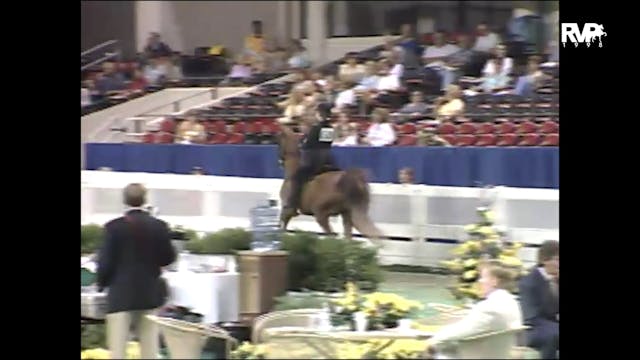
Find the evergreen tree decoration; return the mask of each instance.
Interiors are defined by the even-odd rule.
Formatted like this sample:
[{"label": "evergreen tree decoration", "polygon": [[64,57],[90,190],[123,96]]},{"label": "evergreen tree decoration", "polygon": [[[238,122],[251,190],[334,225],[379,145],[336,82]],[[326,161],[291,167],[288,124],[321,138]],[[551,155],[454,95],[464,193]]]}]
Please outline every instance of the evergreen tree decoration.
[{"label": "evergreen tree decoration", "polygon": [[[516,280],[524,273],[523,264],[516,254],[523,244],[519,243],[510,243],[504,240],[504,233],[494,226],[495,215],[490,206],[477,207],[477,213],[480,219],[477,223],[465,226],[465,230],[468,235],[468,239],[453,250],[454,259],[442,262],[451,272],[457,276],[456,284],[449,288],[457,299],[467,299],[475,301],[480,299],[479,276],[478,264],[484,260],[498,260],[506,267],[513,270]],[[514,285],[510,290],[514,293],[518,290]]]}]

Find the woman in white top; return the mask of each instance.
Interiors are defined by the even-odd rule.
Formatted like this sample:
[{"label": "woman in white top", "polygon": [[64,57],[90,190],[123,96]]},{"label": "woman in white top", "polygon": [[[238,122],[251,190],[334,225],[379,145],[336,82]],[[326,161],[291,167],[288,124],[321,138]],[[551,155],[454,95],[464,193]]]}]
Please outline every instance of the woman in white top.
[{"label": "woman in white top", "polygon": [[496,57],[492,59],[488,60],[483,70],[483,79],[482,88],[485,92],[490,93],[501,90],[507,87],[510,79],[509,76],[513,68],[513,59],[506,57],[506,49],[505,45],[501,44],[496,48]]},{"label": "woman in white top", "polygon": [[383,146],[392,145],[396,139],[396,135],[392,125],[388,121],[389,114],[388,110],[381,108],[376,108],[372,114],[372,124],[369,128],[364,143],[373,146]]},{"label": "woman in white top", "polygon": [[347,81],[357,83],[365,76],[366,69],[364,65],[357,63],[356,53],[351,52],[346,55],[346,60],[344,64],[340,65],[338,74],[338,78],[343,81]]},{"label": "woman in white top", "polygon": [[446,92],[444,96],[436,100],[436,106],[435,111],[438,121],[445,121],[453,119],[455,117],[463,114],[465,109],[465,104],[461,98],[462,94],[460,87],[456,85],[451,84],[446,88]]},{"label": "woman in white top", "polygon": [[288,99],[282,102],[278,103],[278,107],[284,108],[284,116],[278,119],[279,123],[288,124],[292,122],[294,118],[301,117],[305,113],[307,106],[305,99],[305,95],[303,89],[299,87],[294,87]]}]

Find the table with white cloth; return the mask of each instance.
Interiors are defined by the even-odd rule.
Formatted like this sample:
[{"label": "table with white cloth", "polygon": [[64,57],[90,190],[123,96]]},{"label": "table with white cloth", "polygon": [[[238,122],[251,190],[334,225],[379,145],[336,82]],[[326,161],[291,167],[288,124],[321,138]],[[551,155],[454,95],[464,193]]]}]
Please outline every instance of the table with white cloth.
[{"label": "table with white cloth", "polygon": [[239,273],[231,272],[215,273],[211,272],[201,273],[189,271],[181,271],[175,272],[165,271],[162,276],[167,280],[169,289],[169,302],[174,305],[188,307],[192,311],[203,315],[203,323],[227,322],[239,321]]}]

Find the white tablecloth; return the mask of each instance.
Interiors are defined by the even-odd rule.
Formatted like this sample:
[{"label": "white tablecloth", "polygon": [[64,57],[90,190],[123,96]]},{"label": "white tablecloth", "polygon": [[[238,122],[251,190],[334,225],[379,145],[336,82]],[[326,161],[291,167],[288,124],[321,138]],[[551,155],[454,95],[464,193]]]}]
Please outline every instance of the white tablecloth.
[{"label": "white tablecloth", "polygon": [[181,271],[179,272],[164,272],[162,276],[167,280],[169,286],[170,296],[170,303],[175,305],[188,307],[204,316],[203,323],[213,323],[223,321],[239,321],[239,275],[237,272],[217,273],[196,273],[188,271]]}]

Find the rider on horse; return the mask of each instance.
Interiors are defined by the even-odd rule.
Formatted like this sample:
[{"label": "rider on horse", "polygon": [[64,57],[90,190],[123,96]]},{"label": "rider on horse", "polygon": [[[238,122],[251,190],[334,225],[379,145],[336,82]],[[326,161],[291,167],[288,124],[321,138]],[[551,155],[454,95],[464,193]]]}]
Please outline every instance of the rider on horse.
[{"label": "rider on horse", "polygon": [[303,187],[306,182],[315,176],[326,170],[336,170],[335,164],[331,152],[331,148],[334,137],[334,130],[330,123],[330,114],[331,104],[326,103],[322,103],[318,105],[315,116],[310,119],[312,123],[310,128],[306,127],[305,135],[301,144],[301,162],[300,166],[292,178],[291,188],[287,202],[284,207],[290,211],[296,212],[300,204],[300,199]]}]

